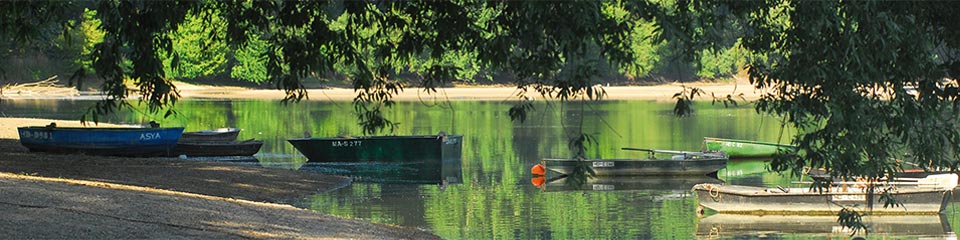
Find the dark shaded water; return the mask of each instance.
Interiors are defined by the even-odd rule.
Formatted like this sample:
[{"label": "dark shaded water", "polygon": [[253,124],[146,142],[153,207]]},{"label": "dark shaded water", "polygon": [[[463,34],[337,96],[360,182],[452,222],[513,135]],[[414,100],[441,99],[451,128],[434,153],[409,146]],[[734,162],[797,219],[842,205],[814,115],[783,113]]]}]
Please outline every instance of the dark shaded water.
[{"label": "dark shaded water", "polygon": [[[703,137],[721,137],[775,142],[787,139],[794,131],[781,128],[776,117],[758,115],[751,107],[727,108],[700,103],[693,117],[677,118],[671,114],[673,104],[644,101],[611,101],[583,106],[578,104],[540,104],[525,124],[512,122],[507,114],[510,104],[502,102],[460,101],[448,104],[402,102],[385,114],[400,124],[393,134],[400,135],[434,134],[440,132],[464,135],[462,158],[457,171],[449,174],[437,184],[411,184],[383,183],[370,175],[346,188],[291,200],[292,204],[335,215],[425,229],[448,239],[583,239],[637,238],[646,239],[685,239],[699,237],[844,237],[849,235],[834,226],[836,220],[810,217],[743,219],[720,215],[701,218],[695,214],[696,203],[689,190],[694,183],[723,180],[730,183],[773,186],[790,184],[793,179],[767,172],[764,160],[733,160],[719,175],[720,180],[699,178],[615,178],[593,179],[587,184],[573,187],[559,181],[549,182],[538,189],[531,182],[530,167],[544,157],[571,157],[567,140],[581,131],[596,137],[596,142],[588,145],[588,158],[628,158],[645,157],[642,153],[619,150],[624,147],[684,150],[699,150]],[[189,131],[230,126],[241,128],[240,139],[256,138],[266,141],[257,157],[263,166],[314,171],[331,171],[329,166],[310,163],[284,140],[293,137],[355,135],[361,133],[349,102],[315,101],[284,105],[276,101],[195,101],[181,101],[176,109],[179,115],[164,119],[158,116],[146,116],[125,112],[103,120],[115,123],[143,123],[155,120],[166,126],[183,126]],[[897,237],[948,237],[960,214],[954,202],[944,216],[908,220],[915,225],[898,225],[899,219],[865,219],[877,227],[870,236]],[[5,100],[0,105],[3,116],[67,119],[77,119],[93,101]],[[715,221],[751,223],[739,228],[734,224],[720,230],[713,225]],[[360,167],[374,171],[402,171],[402,168]]]}]

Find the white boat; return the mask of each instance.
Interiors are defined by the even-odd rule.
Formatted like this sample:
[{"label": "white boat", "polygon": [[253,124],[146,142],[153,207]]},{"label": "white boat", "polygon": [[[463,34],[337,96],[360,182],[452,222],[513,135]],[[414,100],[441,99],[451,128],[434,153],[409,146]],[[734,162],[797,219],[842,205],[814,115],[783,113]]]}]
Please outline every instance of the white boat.
[{"label": "white boat", "polygon": [[189,132],[183,132],[179,140],[181,142],[229,142],[236,141],[239,133],[241,129],[235,128],[219,128],[217,129],[205,130]]},{"label": "white boat", "polygon": [[[926,177],[915,181],[881,182],[870,184],[859,182],[835,182],[833,186],[822,190],[808,187],[792,188],[776,188],[706,183],[695,185],[692,190],[696,193],[699,205],[703,208],[721,213],[750,214],[836,214],[846,207],[863,213],[880,214],[939,214],[945,209],[950,198],[952,190],[957,186],[958,176],[954,174],[941,174]],[[886,191],[897,201],[903,205],[885,207],[881,194]]]}]

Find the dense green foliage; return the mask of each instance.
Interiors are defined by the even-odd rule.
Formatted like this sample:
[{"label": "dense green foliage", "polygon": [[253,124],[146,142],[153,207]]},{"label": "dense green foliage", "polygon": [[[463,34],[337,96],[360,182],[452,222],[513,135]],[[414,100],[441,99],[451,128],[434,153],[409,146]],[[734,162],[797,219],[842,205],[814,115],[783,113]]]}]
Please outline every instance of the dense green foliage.
[{"label": "dense green foliage", "polygon": [[782,115],[787,123],[806,130],[793,140],[800,148],[799,156],[784,156],[774,161],[773,168],[779,171],[792,170],[798,174],[806,167],[831,169],[834,176],[857,176],[880,177],[900,172],[899,161],[906,160],[926,167],[957,169],[960,136],[956,119],[959,105],[956,76],[960,66],[957,50],[960,44],[955,23],[960,5],[948,2],[800,1],[773,1],[741,4],[707,4],[693,7],[706,11],[731,13],[723,17],[737,19],[743,29],[742,44],[748,50],[764,54],[764,58],[749,62],[751,82],[758,88],[770,91],[757,104],[758,110]]},{"label": "dense green foliage", "polygon": [[[177,79],[193,79],[209,77],[214,77],[218,75],[229,75],[226,70],[227,54],[230,50],[224,41],[217,39],[223,39],[224,32],[220,31],[224,28],[225,23],[217,13],[211,10],[188,15],[180,28],[172,34],[173,52],[165,65],[173,69],[165,69],[167,76]],[[177,64],[172,63],[177,60]]]},{"label": "dense green foliage", "polygon": [[[265,64],[267,47],[266,35],[251,31],[246,38],[247,42],[233,46],[226,45],[225,32],[226,22],[215,7],[187,13],[185,20],[177,30],[170,32],[173,49],[171,57],[161,52],[166,77],[189,81],[208,78],[229,78],[241,81],[263,82],[267,80]],[[604,82],[633,82],[629,79],[663,79],[665,75],[677,75],[671,69],[675,50],[668,49],[678,45],[668,45],[655,38],[656,26],[651,21],[639,20],[628,23],[631,28],[623,44],[630,49],[624,50],[638,56],[633,60],[622,63],[617,66],[601,66],[600,73]],[[389,63],[398,75],[392,77],[412,84],[419,81],[417,74],[426,73],[435,62],[455,66],[459,71],[453,79],[457,81],[477,83],[507,83],[511,78],[495,77],[505,73],[492,69],[482,68],[475,50],[442,52],[440,59],[434,59],[428,54]],[[52,61],[79,62],[92,73],[90,58],[94,45],[103,41],[104,32],[99,29],[101,20],[96,16],[95,4],[88,3],[70,7],[71,11],[84,11],[76,16],[65,13],[61,15],[73,18],[68,30],[71,34],[70,43],[45,46],[63,51],[64,55]],[[730,55],[703,54],[707,57],[698,62],[684,62],[692,71],[682,74],[706,78],[729,77],[744,65],[742,59],[729,59]],[[328,77],[318,77],[328,73],[315,73],[315,78],[326,81],[349,81],[341,75],[353,71],[342,64],[337,64],[332,72],[341,74]],[[617,5],[608,5],[601,11],[606,15],[624,18],[630,13]],[[497,13],[491,9],[480,9],[478,23],[489,21]],[[50,73],[75,71],[68,67],[48,68]],[[45,53],[30,52],[19,54],[23,57],[41,56]],[[343,24],[345,18],[338,18],[332,25]],[[14,80],[28,80],[18,76],[8,78]],[[38,65],[30,65],[29,68],[46,68]],[[16,49],[18,46],[6,46],[5,49]],[[725,62],[717,62],[716,58],[722,58]],[[172,64],[175,58],[180,64]],[[722,52],[731,52],[732,48]],[[13,71],[21,71],[17,69],[7,69]]]}]

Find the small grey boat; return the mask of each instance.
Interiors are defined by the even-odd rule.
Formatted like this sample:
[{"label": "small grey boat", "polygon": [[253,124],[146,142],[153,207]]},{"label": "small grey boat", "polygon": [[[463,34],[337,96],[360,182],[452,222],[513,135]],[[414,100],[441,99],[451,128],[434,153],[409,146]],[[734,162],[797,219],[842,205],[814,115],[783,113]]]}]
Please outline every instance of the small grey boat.
[{"label": "small grey boat", "polygon": [[579,167],[590,167],[599,176],[659,176],[682,175],[707,175],[718,171],[726,166],[728,159],[725,154],[713,152],[694,152],[629,148],[623,148],[627,150],[636,150],[647,151],[651,153],[658,153],[673,154],[671,158],[625,159],[543,159],[540,164],[549,171],[561,174],[569,174]]}]

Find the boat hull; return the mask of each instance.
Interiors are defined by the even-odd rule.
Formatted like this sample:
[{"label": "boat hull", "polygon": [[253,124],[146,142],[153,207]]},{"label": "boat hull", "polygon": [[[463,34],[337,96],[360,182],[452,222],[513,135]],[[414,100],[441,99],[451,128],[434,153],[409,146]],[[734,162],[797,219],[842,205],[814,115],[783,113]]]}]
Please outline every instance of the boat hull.
[{"label": "boat hull", "polygon": [[591,167],[596,175],[601,176],[654,176],[677,175],[705,175],[714,173],[726,166],[728,159],[724,157],[716,158],[690,159],[679,160],[641,159],[590,159],[586,160],[568,159],[544,159],[541,164],[550,171],[562,174],[572,174],[579,163]]},{"label": "boat hull", "polygon": [[71,153],[81,153],[93,155],[132,156],[163,156],[171,153],[182,133],[183,128],[69,128],[47,127],[20,127],[18,130],[21,144],[34,152]]},{"label": "boat hull", "polygon": [[764,142],[716,138],[704,138],[704,143],[708,151],[721,151],[726,153],[729,158],[766,158],[774,156],[777,152],[787,152],[796,150],[794,146],[788,145]]},{"label": "boat hull", "polygon": [[182,141],[177,143],[174,153],[175,156],[185,155],[189,157],[196,156],[251,156],[257,153],[263,145],[263,142],[258,140],[248,140],[250,141],[216,142],[184,142]]},{"label": "boat hull", "polygon": [[776,188],[769,188],[746,186],[711,184],[697,184],[693,188],[700,206],[721,213],[744,214],[802,214],[806,215],[827,214],[837,214],[845,207],[873,214],[938,214],[944,210],[950,197],[951,191],[939,188],[909,187],[898,188],[892,192],[896,200],[901,202],[904,206],[896,207],[883,207],[883,203],[878,201],[880,197],[880,192],[876,192],[871,196],[861,188],[855,187],[836,187],[827,192],[822,193],[815,189],[803,188],[791,188],[786,191]]},{"label": "boat hull", "polygon": [[400,163],[429,162],[439,163],[445,159],[461,159],[462,135],[429,135],[427,136],[387,136],[344,138],[309,138],[289,139],[287,140],[311,162],[385,162]]},{"label": "boat hull", "polygon": [[694,185],[702,183],[721,183],[722,181],[718,179],[703,175],[699,176],[691,176],[613,176],[587,177],[580,185],[570,177],[564,177],[548,180],[540,187],[541,191],[548,192],[581,191],[674,191],[689,193],[689,189]]}]

